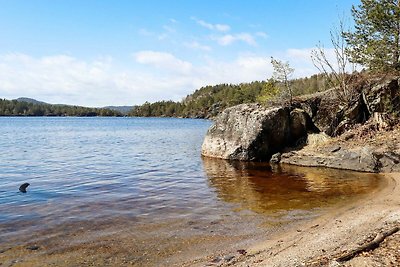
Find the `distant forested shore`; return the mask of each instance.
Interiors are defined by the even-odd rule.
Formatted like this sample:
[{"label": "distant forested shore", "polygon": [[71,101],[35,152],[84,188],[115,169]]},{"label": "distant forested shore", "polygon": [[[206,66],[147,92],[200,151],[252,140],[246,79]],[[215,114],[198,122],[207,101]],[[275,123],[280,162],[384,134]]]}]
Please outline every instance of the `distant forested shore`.
[{"label": "distant forested shore", "polygon": [[[152,103],[147,102],[139,106],[134,106],[132,110],[128,113],[129,116],[148,117],[172,117],[195,118],[211,118],[216,116],[226,108],[240,104],[247,103],[260,103],[267,104],[271,101],[279,101],[282,96],[282,89],[276,81],[271,79],[266,81],[257,81],[249,83],[233,84],[222,84],[202,87],[186,97],[181,101],[176,102],[172,101],[160,101]],[[290,81],[293,89],[293,96],[299,96],[325,90],[330,87],[329,80],[325,74],[315,74],[310,77],[295,79]]]},{"label": "distant forested shore", "polygon": [[108,117],[113,116],[123,116],[120,112],[114,110],[103,108],[91,108],[78,106],[62,105],[56,105],[38,102],[36,103],[29,102],[16,100],[12,100],[0,99],[0,116],[72,116],[83,117],[106,116]]},{"label": "distant forested shore", "polygon": [[[194,118],[211,118],[216,116],[226,108],[244,103],[267,103],[270,101],[277,101],[282,95],[282,89],[273,79],[265,81],[255,81],[250,83],[232,84],[221,84],[202,87],[186,97],[181,101],[160,101],[152,103],[146,102],[141,105],[133,106],[128,112],[129,107],[123,107],[125,111],[119,107],[94,108],[57,104],[50,104],[27,98],[21,98],[14,100],[0,99],[0,116],[71,116],[86,117],[105,116],[109,117],[113,116],[150,117],[171,117]],[[294,96],[314,93],[329,88],[327,76],[319,73],[310,77],[295,79],[291,81]]]}]

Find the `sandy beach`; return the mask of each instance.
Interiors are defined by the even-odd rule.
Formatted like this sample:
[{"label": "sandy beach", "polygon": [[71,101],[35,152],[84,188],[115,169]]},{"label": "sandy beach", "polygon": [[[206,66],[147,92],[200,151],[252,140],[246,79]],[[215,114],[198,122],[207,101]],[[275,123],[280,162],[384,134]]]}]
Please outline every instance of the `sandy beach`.
[{"label": "sandy beach", "polygon": [[378,248],[368,252],[359,254],[351,260],[338,263],[336,259],[346,252],[354,249],[372,240],[376,235],[399,225],[400,215],[400,173],[393,173],[384,175],[387,184],[382,189],[372,193],[365,198],[332,211],[325,215],[305,224],[301,225],[285,233],[278,233],[272,238],[249,249],[246,255],[236,258],[228,263],[218,264],[222,266],[399,266],[400,236],[399,232],[385,238]]}]

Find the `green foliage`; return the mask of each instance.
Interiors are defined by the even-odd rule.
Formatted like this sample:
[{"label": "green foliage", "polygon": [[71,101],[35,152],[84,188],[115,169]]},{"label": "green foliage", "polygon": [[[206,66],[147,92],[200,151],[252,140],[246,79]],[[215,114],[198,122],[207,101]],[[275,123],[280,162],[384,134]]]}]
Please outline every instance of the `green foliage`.
[{"label": "green foliage", "polygon": [[227,84],[221,84],[213,86],[206,86],[196,90],[193,94],[189,95],[181,102],[165,101],[160,101],[153,103],[149,103],[147,102],[140,106],[135,106],[129,114],[131,116],[156,117],[187,117],[198,118],[211,117],[216,115],[224,109],[228,107],[244,103],[257,102],[257,99],[265,83],[256,81],[251,83],[245,83],[237,85]]},{"label": "green foliage", "polygon": [[261,103],[267,103],[272,100],[279,95],[281,91],[277,84],[277,82],[273,79],[269,79],[264,85],[264,86],[259,95],[257,98],[257,101]]},{"label": "green foliage", "polygon": [[120,112],[114,111],[109,109],[97,108],[90,108],[75,106],[62,105],[40,104],[28,103],[28,102],[12,100],[0,99],[0,116],[78,116],[82,117],[103,116],[122,116]]},{"label": "green foliage", "polygon": [[351,9],[355,24],[354,32],[345,32],[344,36],[349,46],[348,52],[352,62],[361,64],[372,70],[384,71],[391,70],[399,70],[400,66],[399,62],[400,48],[399,38],[400,38],[400,0],[361,0],[361,4]]},{"label": "green foliage", "polygon": [[[213,86],[207,86],[200,88],[180,102],[166,101],[160,101],[153,103],[147,102],[139,106],[135,106],[129,114],[130,116],[153,117],[174,117],[207,118],[214,117],[226,108],[243,103],[266,103],[274,100],[281,95],[282,90],[274,78],[267,81],[259,81],[248,83],[242,83],[237,85],[229,84],[221,84]],[[325,75],[319,74],[306,78],[296,79],[290,81],[292,90],[294,96],[312,93],[326,89],[327,80]]]}]

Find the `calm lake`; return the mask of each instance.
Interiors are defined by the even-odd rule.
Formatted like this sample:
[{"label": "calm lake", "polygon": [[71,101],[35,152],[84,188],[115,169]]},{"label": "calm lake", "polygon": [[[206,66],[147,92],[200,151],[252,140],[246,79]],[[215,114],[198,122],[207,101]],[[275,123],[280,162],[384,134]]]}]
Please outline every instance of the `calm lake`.
[{"label": "calm lake", "polygon": [[[211,121],[186,119],[148,118],[17,118],[1,117],[0,123],[0,255],[5,263],[10,262],[20,255],[22,261],[45,257],[47,263],[58,264],[65,263],[64,255],[82,254],[94,256],[92,263],[103,265],[121,264],[150,266],[176,264],[215,253],[217,249],[236,249],[258,239],[262,239],[275,229],[315,217],[332,207],[362,196],[379,187],[381,179],[376,175],[331,170],[290,167],[272,168],[266,163],[244,163],[202,158],[200,152],[202,141]],[[27,252],[21,253],[26,245],[37,245],[39,252],[29,251],[30,258],[24,258]],[[19,186],[26,182],[31,183],[25,194],[18,191]],[[69,264],[86,264],[77,258]]]}]

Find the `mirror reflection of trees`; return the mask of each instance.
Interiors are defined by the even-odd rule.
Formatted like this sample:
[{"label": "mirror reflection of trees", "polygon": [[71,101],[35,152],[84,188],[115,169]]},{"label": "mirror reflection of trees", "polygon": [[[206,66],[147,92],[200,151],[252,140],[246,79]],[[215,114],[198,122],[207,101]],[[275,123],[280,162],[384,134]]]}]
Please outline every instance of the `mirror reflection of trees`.
[{"label": "mirror reflection of trees", "polygon": [[223,201],[238,204],[241,209],[249,209],[256,212],[263,213],[271,213],[289,210],[307,210],[315,208],[319,208],[344,201],[367,193],[379,187],[381,180],[379,176],[374,174],[357,173],[340,170],[313,168],[306,168],[286,165],[272,168],[267,164],[263,163],[245,162],[231,162],[223,160],[208,158],[203,158],[203,164],[210,186],[215,189],[218,198]]}]

